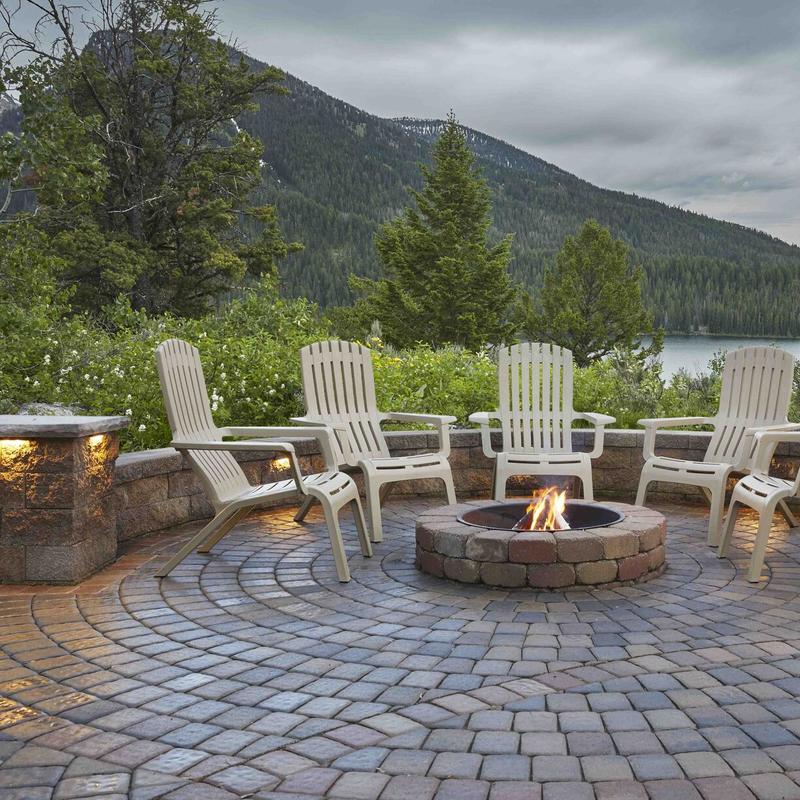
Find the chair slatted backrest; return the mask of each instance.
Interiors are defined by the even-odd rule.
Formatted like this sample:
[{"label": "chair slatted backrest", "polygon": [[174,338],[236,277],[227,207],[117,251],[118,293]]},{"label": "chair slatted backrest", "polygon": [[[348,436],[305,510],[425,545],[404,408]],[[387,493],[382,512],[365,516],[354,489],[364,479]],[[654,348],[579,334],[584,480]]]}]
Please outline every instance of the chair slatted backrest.
[{"label": "chair slatted backrest", "polygon": [[[157,366],[168,419],[174,440],[188,442],[221,441],[214,423],[198,350],[186,342],[178,339],[171,339],[160,344],[156,351]],[[186,451],[186,456],[201,480],[216,509],[249,488],[250,484],[241,468],[229,451]]]},{"label": "chair slatted backrest", "polygon": [[750,469],[755,443],[754,437],[744,437],[745,428],[786,423],[793,385],[794,358],[790,353],[774,347],[762,346],[744,348],[729,352],[726,356],[723,372],[719,409],[715,419],[715,430],[704,459],[708,462],[729,463],[740,469]]},{"label": "chair slatted backrest", "polygon": [[573,363],[571,351],[554,345],[528,342],[501,349],[498,354],[499,392],[499,410],[503,439],[503,452],[571,453],[572,449],[571,431],[573,420]]},{"label": "chair slatted backrest", "polygon": [[324,422],[345,424],[346,430],[334,430],[340,452],[335,454],[339,465],[356,466],[360,458],[389,457],[389,451],[381,428],[375,393],[371,350],[355,343],[337,340],[326,340],[306,346],[301,351],[302,378],[307,414],[309,418]]}]

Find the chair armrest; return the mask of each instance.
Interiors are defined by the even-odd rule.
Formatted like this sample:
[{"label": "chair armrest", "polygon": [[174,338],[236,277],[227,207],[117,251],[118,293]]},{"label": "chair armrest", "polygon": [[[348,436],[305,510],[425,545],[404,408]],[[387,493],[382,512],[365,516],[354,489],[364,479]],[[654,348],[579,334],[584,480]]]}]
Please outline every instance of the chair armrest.
[{"label": "chair armrest", "polygon": [[492,420],[500,420],[500,413],[496,411],[490,411],[488,412],[474,412],[468,416],[468,421],[474,424],[485,425],[489,425]]},{"label": "chair armrest", "polygon": [[[768,475],[771,461],[778,443],[800,443],[800,425],[791,423],[780,430],[776,430],[774,425],[760,429],[755,429],[754,439],[755,438],[752,473]],[[797,477],[800,478],[800,472]]]},{"label": "chair armrest", "polygon": [[653,419],[639,419],[638,424],[646,428],[643,447],[643,454],[645,461],[655,456],[655,441],[657,429],[666,428],[706,424],[715,424],[715,419],[711,417],[698,417],[684,417]]},{"label": "chair armrest", "polygon": [[642,419],[638,420],[638,424],[647,428],[664,428],[686,426],[690,425],[713,424],[716,420],[711,417],[698,417],[655,418],[657,419]]},{"label": "chair armrest", "polygon": [[311,427],[328,427],[340,431],[349,431],[349,427],[346,423],[337,421],[329,420],[326,421],[307,417],[291,417],[289,420],[302,426]]},{"label": "chair armrest", "polygon": [[424,424],[432,427],[437,428],[439,436],[439,453],[446,458],[450,456],[450,447],[449,424],[456,422],[456,417],[447,415],[440,415],[400,412],[385,412],[380,415],[381,421],[391,421]]},{"label": "chair armrest", "polygon": [[338,469],[338,463],[335,457],[336,447],[335,437],[330,425],[320,423],[306,428],[298,426],[265,427],[257,426],[235,426],[218,429],[220,436],[232,436],[250,438],[267,439],[274,436],[296,438],[313,438],[319,442],[327,468],[334,470]]},{"label": "chair armrest", "polygon": [[762,426],[756,426],[744,429],[744,436],[753,436],[758,433],[786,431],[790,432],[793,431],[800,430],[800,423],[792,423],[789,422],[772,425]]},{"label": "chair armrest", "polygon": [[225,441],[212,440],[208,441],[186,441],[174,440],[170,442],[170,446],[179,451],[188,450],[215,450],[233,452],[262,451],[276,451],[294,453],[294,448],[291,443],[277,440]]},{"label": "chair armrest", "polygon": [[500,415],[498,411],[489,411],[487,412],[475,412],[471,414],[468,419],[471,423],[480,425],[481,442],[484,455],[488,458],[496,458],[497,452],[493,449],[491,441],[491,420],[500,420]]},{"label": "chair armrest", "polygon": [[616,418],[609,415],[592,412],[574,412],[574,418],[590,422],[596,427],[600,427],[612,424],[616,422]]},{"label": "chair armrest", "polygon": [[426,424],[432,427],[455,423],[457,419],[455,416],[404,412],[387,412],[381,415],[383,419],[391,421],[415,423]]},{"label": "chair armrest", "polygon": [[593,448],[588,455],[592,459],[597,458],[602,455],[604,444],[604,434],[605,426],[615,422],[616,418],[608,415],[592,412],[574,412],[574,418],[590,422],[595,427]]},{"label": "chair armrest", "polygon": [[[301,469],[292,443],[275,440],[265,440],[261,439],[246,441],[186,441],[174,440],[169,444],[179,452],[196,450],[207,451],[243,452],[264,451],[278,451],[287,453],[290,463],[292,474],[298,489],[302,494],[306,493]],[[219,429],[226,432],[232,429]]]}]

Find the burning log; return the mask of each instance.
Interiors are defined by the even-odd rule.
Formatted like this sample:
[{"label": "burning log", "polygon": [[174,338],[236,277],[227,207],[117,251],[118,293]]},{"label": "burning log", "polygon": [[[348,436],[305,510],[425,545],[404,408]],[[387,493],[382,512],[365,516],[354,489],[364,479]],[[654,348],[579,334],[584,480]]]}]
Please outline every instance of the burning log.
[{"label": "burning log", "polygon": [[563,515],[566,508],[566,491],[559,492],[557,487],[553,486],[546,489],[538,498],[534,497],[526,510],[525,516],[514,525],[513,530],[518,531],[543,531],[566,530],[570,528]]}]

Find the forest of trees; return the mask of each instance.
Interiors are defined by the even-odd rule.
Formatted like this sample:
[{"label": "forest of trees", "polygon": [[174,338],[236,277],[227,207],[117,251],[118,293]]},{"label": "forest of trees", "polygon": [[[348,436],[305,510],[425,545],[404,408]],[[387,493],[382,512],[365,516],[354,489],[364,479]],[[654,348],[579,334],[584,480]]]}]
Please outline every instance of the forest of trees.
[{"label": "forest of trees", "polygon": [[[566,236],[575,232],[587,218],[593,218],[629,245],[633,262],[643,265],[645,276],[643,295],[657,325],[674,332],[704,331],[745,335],[800,336],[800,315],[795,314],[795,289],[800,279],[800,249],[765,234],[629,194],[601,189],[533,156],[480,132],[464,129],[492,192],[495,237],[513,233],[511,275],[535,293]],[[276,203],[287,238],[303,241],[305,249],[287,258],[280,267],[285,293],[308,297],[326,306],[346,304],[353,300],[347,281],[350,273],[375,278],[382,276],[373,240],[380,225],[398,215],[407,201],[407,187],[420,188],[419,162],[429,163],[432,143],[441,131],[441,121],[376,118],[293,77],[285,79],[290,95],[263,98],[260,111],[242,116],[241,125],[264,143],[268,170],[262,201]]]},{"label": "forest of trees", "polygon": [[[800,249],[757,231],[692,213],[633,195],[600,189],[544,161],[485,134],[466,128],[464,133],[492,192],[493,237],[513,234],[511,278],[536,293],[566,236],[575,233],[586,219],[593,218],[630,247],[631,261],[644,267],[643,298],[657,325],[669,332],[701,332],[770,336],[800,337],[800,317],[794,309],[800,275]],[[383,277],[374,238],[381,225],[396,217],[407,203],[408,190],[421,188],[420,163],[430,163],[432,145],[441,130],[441,120],[379,119],[288,75],[284,82],[289,94],[260,96],[260,108],[238,116],[239,125],[264,145],[263,185],[254,192],[253,202],[275,204],[286,240],[303,242],[304,250],[292,254],[280,264],[282,292],[291,297],[306,297],[326,307],[350,304],[355,299],[347,281],[351,274],[375,279]],[[0,131],[18,124],[18,113],[12,111],[0,116]],[[253,235],[258,225],[245,218],[240,227]]]}]

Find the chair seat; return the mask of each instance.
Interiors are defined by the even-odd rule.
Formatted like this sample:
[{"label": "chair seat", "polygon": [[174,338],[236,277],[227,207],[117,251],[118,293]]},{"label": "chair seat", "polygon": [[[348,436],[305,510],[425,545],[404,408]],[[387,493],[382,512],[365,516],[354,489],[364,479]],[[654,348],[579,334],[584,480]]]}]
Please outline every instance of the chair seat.
[{"label": "chair seat", "polygon": [[503,459],[510,464],[537,464],[560,465],[591,463],[590,454],[582,452],[562,453],[534,452],[499,452],[498,457]]},{"label": "chair seat", "polygon": [[363,459],[360,463],[371,468],[376,472],[397,471],[403,472],[423,470],[427,468],[440,469],[445,465],[449,471],[449,460],[439,452],[409,456],[397,456]]},{"label": "chair seat", "polygon": [[746,505],[757,507],[781,499],[789,497],[794,494],[793,482],[777,477],[761,474],[751,474],[743,477],[737,484],[734,491],[734,499]]},{"label": "chair seat", "polygon": [[731,463],[695,461],[664,456],[656,456],[649,459],[644,466],[648,469],[656,471],[665,476],[652,478],[665,482],[693,483],[695,479],[702,481],[708,478],[713,478],[717,480],[723,475],[732,471],[734,467]]},{"label": "chair seat", "polygon": [[[352,479],[344,473],[338,472],[326,472],[322,473],[303,475],[305,487],[309,494],[316,497],[323,495],[330,498],[334,497],[344,490],[354,486]],[[252,504],[263,498],[264,502],[298,494],[298,488],[294,479],[286,479],[253,487],[231,499],[236,504]]]}]

